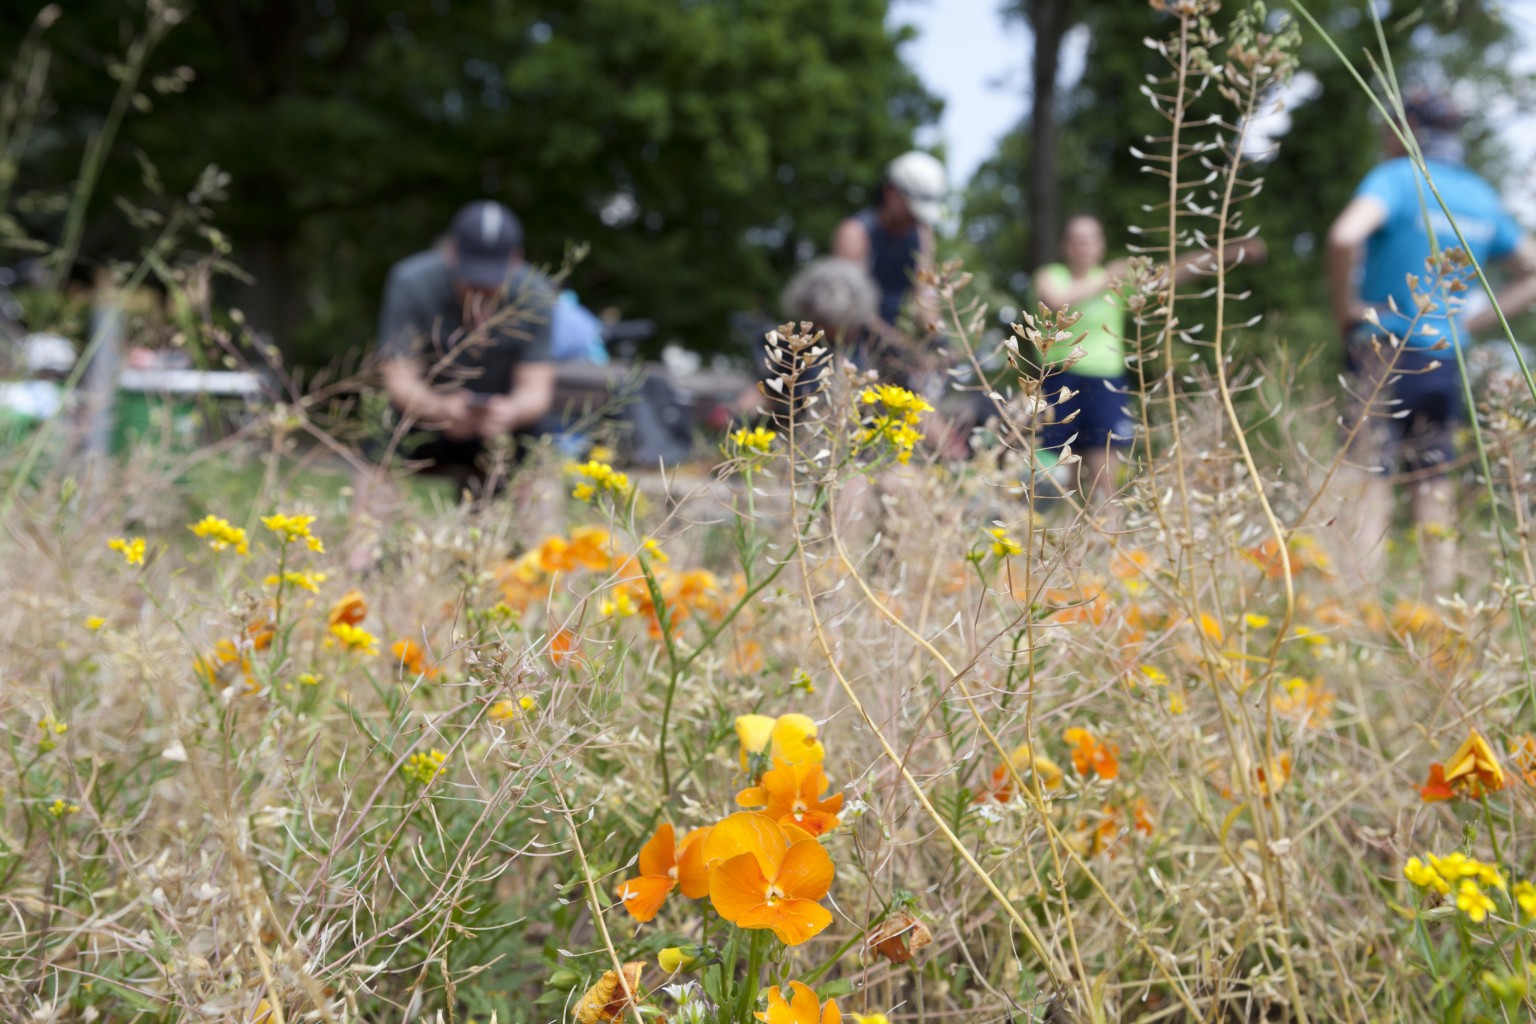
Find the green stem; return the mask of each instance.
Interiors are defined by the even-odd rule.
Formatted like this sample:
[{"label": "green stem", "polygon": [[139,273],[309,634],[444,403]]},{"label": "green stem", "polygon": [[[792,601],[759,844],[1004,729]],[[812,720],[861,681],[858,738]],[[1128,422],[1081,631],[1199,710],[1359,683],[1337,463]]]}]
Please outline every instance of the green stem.
[{"label": "green stem", "polygon": [[749,949],[747,972],[740,989],[736,1020],[742,1022],[750,1022],[753,1018],[752,1013],[756,1003],[763,960],[767,947],[770,934],[766,929],[758,929],[753,931]]}]

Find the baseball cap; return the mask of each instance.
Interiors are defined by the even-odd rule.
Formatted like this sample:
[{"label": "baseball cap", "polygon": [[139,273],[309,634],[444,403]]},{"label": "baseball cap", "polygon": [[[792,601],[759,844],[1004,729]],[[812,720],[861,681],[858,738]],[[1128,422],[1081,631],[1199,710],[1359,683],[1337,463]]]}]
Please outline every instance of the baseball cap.
[{"label": "baseball cap", "polygon": [[947,174],[942,164],[930,154],[919,151],[911,151],[898,157],[887,166],[886,179],[903,197],[914,218],[926,225],[932,225],[944,216],[948,191]]},{"label": "baseball cap", "polygon": [[491,200],[479,200],[466,205],[454,217],[450,230],[456,253],[457,262],[456,275],[462,281],[476,288],[499,288],[505,281],[509,272],[509,260],[512,254],[522,246],[523,236],[520,221],[506,205]]},{"label": "baseball cap", "polygon": [[1404,111],[1410,124],[1435,130],[1452,131],[1460,128],[1464,122],[1464,116],[1451,100],[1425,89],[1419,89],[1404,98]]}]

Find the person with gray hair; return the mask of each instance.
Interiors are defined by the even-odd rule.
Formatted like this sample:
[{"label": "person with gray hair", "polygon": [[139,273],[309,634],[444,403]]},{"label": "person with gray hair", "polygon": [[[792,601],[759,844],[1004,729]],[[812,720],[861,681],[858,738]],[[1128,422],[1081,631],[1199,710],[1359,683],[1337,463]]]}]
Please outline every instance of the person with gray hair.
[{"label": "person with gray hair", "polygon": [[799,271],[788,283],[781,294],[780,304],[786,315],[794,321],[809,321],[825,332],[835,344],[856,340],[863,334],[876,315],[878,297],[874,281],[866,271],[850,261],[835,257],[824,257],[813,261]]}]

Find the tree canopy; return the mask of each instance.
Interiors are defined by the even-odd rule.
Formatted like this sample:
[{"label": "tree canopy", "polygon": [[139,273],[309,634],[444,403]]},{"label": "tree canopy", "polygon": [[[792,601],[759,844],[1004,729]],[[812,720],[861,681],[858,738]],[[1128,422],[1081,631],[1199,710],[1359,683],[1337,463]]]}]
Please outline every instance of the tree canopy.
[{"label": "tree canopy", "polygon": [[[170,190],[188,187],[210,162],[230,174],[229,200],[215,218],[254,284],[233,298],[292,355],[314,362],[371,341],[378,292],[390,263],[433,242],[460,204],[485,195],[503,200],[523,217],[531,260],[559,266],[570,243],[592,243],[571,281],[587,303],[657,320],[662,333],[706,350],[725,348],[729,313],[759,308],[772,312],[779,284],[875,186],[884,162],[910,146],[914,129],[936,117],[939,105],[897,55],[902,33],[887,26],[887,0],[673,0],[460,4],[431,0],[193,0],[150,58],[148,77],[183,71],[184,89],[143,97],[114,148],[98,195],[132,199],[147,160]],[[143,7],[131,1],[70,8],[50,30],[52,116],[23,167],[33,183],[71,179],[84,141],[101,122],[115,85],[110,71],[143,20]],[[122,217],[105,198],[92,207],[85,255],[99,257],[126,243]],[[37,11],[11,6],[0,17],[19,37]],[[42,214],[26,226],[45,239],[56,226]]]}]

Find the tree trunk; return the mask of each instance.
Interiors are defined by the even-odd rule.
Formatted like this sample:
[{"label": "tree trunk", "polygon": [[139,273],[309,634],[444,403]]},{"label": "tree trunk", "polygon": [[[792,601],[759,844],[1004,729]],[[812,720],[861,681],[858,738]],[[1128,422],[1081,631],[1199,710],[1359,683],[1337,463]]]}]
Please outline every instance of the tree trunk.
[{"label": "tree trunk", "polygon": [[1056,89],[1062,41],[1071,23],[1070,0],[1037,0],[1032,6],[1031,23],[1034,35],[1034,56],[1032,74],[1031,144],[1026,194],[1029,235],[1026,270],[1031,271],[1054,259],[1057,241],[1059,193],[1056,114]]}]

